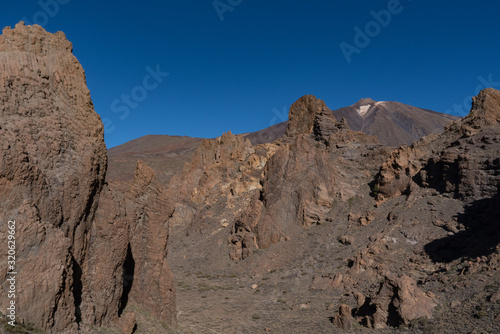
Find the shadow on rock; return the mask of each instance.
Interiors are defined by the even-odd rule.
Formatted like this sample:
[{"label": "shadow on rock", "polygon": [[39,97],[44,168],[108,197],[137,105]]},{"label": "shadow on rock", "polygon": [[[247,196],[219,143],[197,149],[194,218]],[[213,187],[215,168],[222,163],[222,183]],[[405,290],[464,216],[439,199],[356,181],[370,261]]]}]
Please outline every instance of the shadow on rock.
[{"label": "shadow on rock", "polygon": [[498,226],[500,222],[500,191],[492,198],[484,199],[473,202],[465,208],[465,213],[458,215],[458,223],[464,226],[465,230],[456,233],[441,239],[435,240],[426,245],[424,249],[434,262],[449,262],[461,258],[474,258],[483,256],[487,256],[494,252],[497,246],[500,242],[500,230]]}]

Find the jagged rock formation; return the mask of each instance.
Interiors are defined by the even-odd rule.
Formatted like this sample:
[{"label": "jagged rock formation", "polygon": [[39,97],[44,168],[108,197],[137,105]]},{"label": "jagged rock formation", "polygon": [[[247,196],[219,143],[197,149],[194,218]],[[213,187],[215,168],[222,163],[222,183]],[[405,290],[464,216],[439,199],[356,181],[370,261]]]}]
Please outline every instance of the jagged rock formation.
[{"label": "jagged rock formation", "polygon": [[358,317],[360,322],[369,327],[379,329],[388,326],[398,327],[401,325],[409,325],[412,320],[424,318],[432,319],[432,310],[436,305],[432,299],[418,288],[416,282],[409,277],[404,275],[400,278],[386,277],[380,285],[380,289],[375,295],[368,298],[361,297],[364,302],[355,313]]},{"label": "jagged rock formation", "polygon": [[409,193],[412,186],[416,184],[426,187],[433,188],[443,193],[451,193],[455,198],[474,200],[492,197],[498,192],[497,172],[500,165],[498,125],[500,121],[500,93],[493,89],[485,89],[474,100],[471,112],[467,117],[450,125],[443,134],[424,138],[408,148],[402,148],[393,152],[390,158],[382,167],[376,181],[380,190],[378,195],[379,201],[395,197],[403,193]]},{"label": "jagged rock formation", "polygon": [[[106,171],[106,149],[103,139],[103,128],[98,115],[94,112],[89,92],[85,84],[85,74],[75,57],[71,54],[72,46],[66,39],[63,33],[48,34],[39,26],[27,27],[20,23],[15,29],[5,28],[0,39],[1,130],[3,141],[1,157],[0,188],[2,200],[2,212],[11,219],[15,219],[18,225],[17,264],[19,275],[18,313],[19,319],[32,322],[45,328],[59,331],[76,328],[78,295],[74,287],[79,279],[79,269],[85,258],[89,233]],[[2,308],[7,304],[6,289],[1,289]],[[2,223],[2,242],[6,244],[6,231]],[[5,282],[6,268],[2,268],[1,278]]]},{"label": "jagged rock formation", "polygon": [[[347,200],[356,194],[358,189],[367,183],[370,174],[352,167],[357,165],[365,170],[370,168],[375,171],[378,161],[384,157],[384,148],[373,138],[358,132],[349,131],[345,123],[338,123],[321,100],[311,96],[305,96],[297,101],[290,109],[290,119],[287,135],[280,147],[268,162],[262,180],[263,188],[259,198],[255,198],[248,210],[257,214],[249,214],[245,211],[236,223],[245,227],[243,231],[250,231],[255,234],[258,248],[266,248],[284,238],[291,231],[297,228],[308,228],[315,225],[333,221],[335,216],[334,201]],[[239,239],[239,234],[236,229],[233,238]],[[293,128],[295,123],[299,128]],[[243,246],[242,253],[246,252]]]},{"label": "jagged rock formation", "polygon": [[[426,135],[443,132],[445,124],[460,118],[453,116],[439,113],[394,102],[376,102],[370,99],[363,99],[354,105],[333,111],[322,105],[320,109],[325,108],[325,115],[332,113],[340,122],[343,118],[351,130],[358,131],[377,137],[380,143],[396,147],[405,144],[409,145]],[[191,161],[195,150],[199,147],[202,139],[197,138],[162,135],[155,135],[142,137],[110,149],[108,153],[109,161],[107,180],[132,181],[136,162],[141,159],[154,169],[160,182],[166,185],[175,174],[181,171],[185,163]],[[243,134],[254,146],[271,143],[285,135],[288,127],[288,120],[256,132]],[[310,119],[308,123],[291,125],[291,129],[312,127],[314,120]],[[294,108],[306,108],[305,104]]]},{"label": "jagged rock formation", "polygon": [[89,239],[89,249],[85,265],[82,269],[84,277],[83,281],[82,300],[80,308],[84,322],[94,319],[94,325],[106,325],[109,315],[121,315],[128,302],[136,305],[170,324],[175,324],[175,294],[172,275],[166,259],[167,255],[168,226],[166,222],[165,206],[167,201],[165,192],[158,182],[152,169],[140,161],[136,168],[134,181],[130,183],[110,183],[103,189]]},{"label": "jagged rock formation", "polygon": [[[177,206],[169,208],[173,213],[172,224],[185,224],[186,220],[191,222],[189,226],[189,231],[202,230],[206,227],[203,216],[206,212],[202,208],[207,204],[209,210],[213,205],[222,208],[226,207],[232,209],[230,215],[234,215],[242,203],[249,201],[248,193],[258,191],[262,188],[259,175],[273,149],[254,148],[251,143],[240,135],[235,136],[229,132],[213,140],[205,139],[195,153],[191,163],[186,164],[181,174],[174,176],[168,189],[170,206]],[[220,217],[220,220],[229,218]]]},{"label": "jagged rock formation", "polygon": [[230,256],[235,259],[245,259],[256,249],[265,248],[284,239],[289,230],[306,228],[333,220],[332,206],[335,200],[346,200],[356,194],[357,189],[368,183],[370,174],[359,170],[352,170],[352,164],[364,169],[370,167],[374,173],[387,152],[373,137],[348,130],[346,122],[338,123],[324,103],[313,96],[305,96],[297,101],[290,109],[290,120],[285,138],[270,144],[254,147],[242,137],[227,134],[216,140],[205,140],[196,153],[192,163],[187,166],[179,179],[173,178],[169,188],[173,203],[184,202],[173,209],[171,223],[192,222],[187,225],[188,233],[199,232],[220,221],[234,222],[232,233]]},{"label": "jagged rock formation", "polygon": [[[168,191],[174,199],[171,205],[175,252],[171,255],[175,272],[183,277],[180,302],[186,318],[200,321],[212,313],[200,303],[183,302],[184,298],[196,299],[197,294],[189,288],[207,276],[206,285],[217,276],[236,291],[222,302],[230,305],[232,319],[249,332],[261,330],[264,325],[272,331],[287,325],[292,333],[334,331],[336,326],[347,329],[359,324],[391,333],[394,328],[406,328],[413,331],[449,333],[477,328],[486,332],[499,331],[500,305],[498,299],[500,265],[498,191],[498,130],[499,91],[485,90],[475,99],[471,115],[450,125],[443,134],[428,136],[412,146],[391,150],[377,143],[376,138],[348,129],[347,121],[337,122],[322,101],[307,95],[292,106],[286,136],[270,144],[252,146],[241,137],[227,135],[222,139],[205,142],[193,163],[186,166],[182,175],[174,178]],[[209,303],[218,303],[223,293],[203,293]],[[213,328],[224,332],[237,328],[212,321]],[[266,319],[253,326],[257,312],[266,313]],[[202,309],[203,313],[194,315],[190,311]],[[235,275],[236,282],[223,278]],[[191,280],[193,270],[200,272]]]},{"label": "jagged rock formation", "polygon": [[[322,101],[312,96],[301,97],[291,108],[285,136],[273,142],[255,145],[243,136],[229,133],[215,139],[202,141],[192,159],[164,190],[152,169],[142,162],[136,164],[133,182],[105,182],[106,157],[101,124],[92,107],[83,72],[62,33],[47,34],[42,28],[19,25],[14,30],[6,29],[0,39],[1,135],[6,139],[0,150],[0,181],[1,209],[9,219],[15,219],[18,227],[18,320],[32,322],[52,333],[75,333],[82,324],[117,327],[129,334],[147,313],[175,325],[175,289],[166,256],[181,280],[177,281],[181,295],[181,321],[191,331],[247,332],[278,331],[285,327],[292,333],[335,331],[335,326],[348,330],[359,324],[385,332],[401,327],[417,332],[500,332],[500,235],[498,231],[500,187],[500,91],[485,89],[475,99],[469,116],[446,127],[444,133],[427,136],[411,146],[392,151],[377,142],[377,138],[349,129],[349,119],[338,121]],[[358,106],[363,114],[370,115],[374,101],[362,100]],[[0,307],[7,307],[6,282],[0,287]],[[6,244],[6,225],[0,225],[0,239]],[[6,269],[0,275],[5,282]]]},{"label": "jagged rock formation", "polygon": [[[166,260],[166,247],[168,232],[161,209],[165,200],[160,187],[154,183],[154,172],[143,166],[139,165],[135,180],[130,189],[120,189],[113,185],[105,185],[107,157],[103,136],[103,125],[94,110],[86,84],[84,71],[72,53],[72,46],[63,33],[50,34],[39,26],[26,26],[21,22],[13,29],[5,28],[0,38],[0,133],[3,139],[0,149],[0,207],[5,217],[16,222],[16,266],[17,276],[16,313],[18,322],[29,322],[52,333],[77,333],[82,323],[109,326],[115,324],[127,298],[175,326],[175,307],[172,280]],[[6,309],[8,301],[6,280],[7,268],[2,268],[0,278],[3,282],[0,291],[0,306]],[[3,244],[7,245],[6,224],[1,224],[0,237]],[[129,276],[131,290],[127,290],[126,278],[133,266],[133,283]]]}]

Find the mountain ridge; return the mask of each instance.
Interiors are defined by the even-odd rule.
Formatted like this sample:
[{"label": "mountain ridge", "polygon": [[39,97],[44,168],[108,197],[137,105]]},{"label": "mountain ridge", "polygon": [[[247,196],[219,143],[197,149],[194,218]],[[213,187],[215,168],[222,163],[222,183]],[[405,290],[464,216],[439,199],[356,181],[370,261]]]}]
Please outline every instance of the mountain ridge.
[{"label": "mountain ridge", "polygon": [[[377,137],[382,144],[395,147],[412,143],[426,135],[443,131],[445,125],[461,118],[390,101],[377,102],[369,98],[364,98],[352,105],[332,111],[328,109],[338,121],[345,117],[348,125],[353,131],[360,131]],[[133,140],[108,150],[110,167],[107,176],[109,180],[115,180],[128,181],[132,179],[136,161],[143,160],[154,169],[160,182],[166,185],[173,175],[181,170],[185,163],[190,161],[196,148],[200,145],[203,139],[185,136],[153,135],[148,135]],[[289,122],[285,121],[255,132],[242,134],[254,145],[270,143],[282,137],[286,133]],[[368,114],[362,117],[356,108],[369,106]],[[427,117],[422,117],[423,112]]]}]

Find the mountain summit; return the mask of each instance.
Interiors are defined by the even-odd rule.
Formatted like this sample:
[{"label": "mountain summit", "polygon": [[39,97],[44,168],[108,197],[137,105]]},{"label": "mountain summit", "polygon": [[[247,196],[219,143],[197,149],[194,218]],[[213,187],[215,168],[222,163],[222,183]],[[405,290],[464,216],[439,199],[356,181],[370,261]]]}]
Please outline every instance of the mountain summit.
[{"label": "mountain summit", "polygon": [[404,144],[408,145],[425,136],[430,134],[442,132],[445,125],[460,118],[453,116],[411,106],[397,102],[387,101],[383,101],[377,102],[369,98],[365,98],[350,106],[333,111],[333,115],[338,119],[346,118],[349,127],[353,130],[376,136],[382,144],[396,147]]}]

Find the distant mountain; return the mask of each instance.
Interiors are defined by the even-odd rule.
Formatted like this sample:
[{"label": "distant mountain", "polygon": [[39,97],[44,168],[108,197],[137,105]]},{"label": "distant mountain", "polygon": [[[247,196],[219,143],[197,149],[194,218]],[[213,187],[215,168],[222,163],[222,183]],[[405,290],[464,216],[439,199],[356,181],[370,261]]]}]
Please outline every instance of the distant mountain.
[{"label": "distant mountain", "polygon": [[181,170],[186,162],[191,160],[194,152],[203,139],[184,136],[152,135],[147,135],[108,150],[108,167],[107,180],[112,180],[129,181],[133,179],[137,160],[141,160],[155,170],[157,179],[162,183],[166,184],[174,174]]},{"label": "distant mountain", "polygon": [[377,102],[369,98],[364,98],[351,106],[332,111],[337,120],[346,119],[350,128],[355,131],[360,131],[370,135],[376,136],[382,144],[389,146],[397,147],[404,144],[409,145],[421,138],[430,134],[442,132],[445,125],[461,118],[429,110],[419,108],[397,102],[385,101],[381,102]]},{"label": "distant mountain", "polygon": [[[338,121],[345,117],[351,130],[363,132],[370,135],[376,136],[381,143],[388,146],[397,147],[404,145],[409,145],[421,138],[430,134],[439,134],[444,130],[444,126],[453,121],[460,119],[459,117],[441,113],[404,104],[398,102],[386,101],[377,102],[369,98],[365,98],[350,106],[338,109],[333,111],[333,114]],[[287,127],[288,121],[271,126],[263,130],[246,135],[254,145],[272,142],[284,135]]]},{"label": "distant mountain", "polygon": [[245,134],[244,133],[244,137],[248,138],[254,146],[255,145],[269,143],[283,136],[285,132],[287,127],[288,121],[285,122],[279,123],[271,126],[267,128],[256,132]]},{"label": "distant mountain", "polygon": [[[385,145],[396,147],[406,144],[408,145],[427,135],[442,132],[445,125],[460,118],[453,116],[411,106],[396,102],[379,102],[366,98],[359,101],[354,105],[333,111],[333,114],[338,121],[345,117],[350,128],[355,131],[360,131],[377,137],[380,142]],[[184,136],[149,135],[131,141],[108,150],[109,164],[107,179],[112,180],[131,181],[133,177],[137,160],[142,160],[154,169],[158,179],[162,184],[167,184],[173,175],[182,169],[185,163],[191,161],[195,150],[199,147],[202,139]],[[288,120],[256,132],[244,134],[245,138],[249,139],[253,145],[269,143],[283,136],[287,128]]]},{"label": "distant mountain", "polygon": [[[161,183],[166,184],[170,181],[171,177],[183,168],[184,164],[191,161],[195,150],[199,147],[203,139],[185,136],[153,135],[147,135],[112,148],[108,150],[108,172],[106,176],[108,180],[131,181],[133,178],[137,160],[141,160],[154,169],[156,173],[157,178]],[[249,140],[254,145],[269,143],[281,137],[285,132],[287,126],[287,122],[283,122],[262,130],[255,132],[242,135]]]}]

